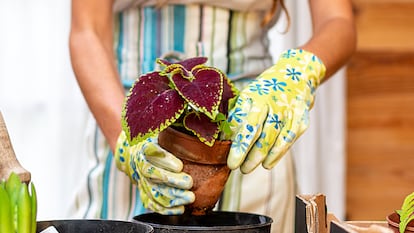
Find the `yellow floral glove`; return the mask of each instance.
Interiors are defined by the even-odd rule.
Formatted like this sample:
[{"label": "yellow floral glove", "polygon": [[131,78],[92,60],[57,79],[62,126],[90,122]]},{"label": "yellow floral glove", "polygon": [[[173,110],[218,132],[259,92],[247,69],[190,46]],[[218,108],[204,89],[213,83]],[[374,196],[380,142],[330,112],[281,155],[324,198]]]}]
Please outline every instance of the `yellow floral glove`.
[{"label": "yellow floral glove", "polygon": [[234,108],[230,111],[228,120],[233,133],[231,136],[232,144],[228,159],[228,166],[232,169],[240,168],[243,173],[250,173],[261,163],[265,169],[272,169],[293,143],[307,128],[309,124],[309,111],[312,107],[314,99],[314,92],[325,74],[325,67],[318,57],[309,52],[298,49],[291,49],[282,53],[277,63],[265,71],[254,81],[241,91]]},{"label": "yellow floral glove", "polygon": [[132,181],[137,184],[144,207],[161,214],[182,214],[184,211],[184,205],[194,202],[195,196],[193,192],[189,191],[193,184],[192,177],[182,171],[183,165],[181,161],[173,155],[159,146],[156,137],[150,138],[133,146],[129,146],[125,133],[121,132],[117,142],[117,148],[115,152],[115,157],[118,168],[129,176]]}]

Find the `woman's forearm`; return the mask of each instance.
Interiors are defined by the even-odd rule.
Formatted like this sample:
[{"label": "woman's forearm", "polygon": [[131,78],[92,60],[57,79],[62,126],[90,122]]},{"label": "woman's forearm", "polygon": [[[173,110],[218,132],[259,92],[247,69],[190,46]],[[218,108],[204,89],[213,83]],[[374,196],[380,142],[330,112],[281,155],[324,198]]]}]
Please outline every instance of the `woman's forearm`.
[{"label": "woman's forearm", "polygon": [[341,68],[349,59],[356,49],[356,33],[351,4],[349,0],[337,0],[333,1],[329,0],[312,0],[310,3],[312,13],[313,27],[313,35],[311,39],[300,48],[302,48],[315,54],[321,59],[326,67],[326,71],[325,80]]},{"label": "woman's forearm", "polygon": [[347,20],[343,19],[333,19],[332,21],[327,23],[319,33],[315,35],[312,39],[302,46],[300,47],[313,53],[319,57],[323,62],[326,67],[326,73],[325,77],[328,78],[344,65],[349,59],[355,50],[355,32],[353,28]]},{"label": "woman's forearm", "polygon": [[121,130],[121,122],[120,124],[122,106],[124,97],[124,92],[118,77],[112,53],[111,47],[107,48],[99,37],[91,31],[82,31],[80,32],[72,32],[70,38],[70,45],[71,59],[74,72],[82,92],[91,111],[96,119],[98,124],[111,147],[114,150],[117,138]]},{"label": "woman's forearm", "polygon": [[121,113],[124,96],[124,92],[118,76],[114,60],[113,47],[113,13],[112,8],[113,0],[72,0],[72,10],[70,39],[69,43],[72,66],[77,80],[81,90],[88,105],[112,150],[115,148],[117,139],[121,131]]}]

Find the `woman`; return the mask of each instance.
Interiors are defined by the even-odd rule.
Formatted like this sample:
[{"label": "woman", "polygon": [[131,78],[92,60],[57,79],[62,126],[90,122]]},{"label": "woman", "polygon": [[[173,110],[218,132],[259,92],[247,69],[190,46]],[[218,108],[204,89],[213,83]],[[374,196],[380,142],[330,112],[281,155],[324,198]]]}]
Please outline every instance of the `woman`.
[{"label": "woman", "polygon": [[[350,0],[309,0],[314,34],[310,40],[297,48],[282,52],[275,65],[268,50],[267,32],[277,20],[280,10],[285,5],[279,0],[233,0],[227,1],[209,0],[72,0],[72,23],[70,37],[70,49],[73,68],[80,87],[97,124],[92,131],[90,152],[92,161],[88,179],[78,199],[78,213],[85,217],[128,219],[148,209],[165,214],[182,213],[184,205],[194,201],[193,193],[187,190],[192,186],[191,177],[181,172],[180,160],[158,148],[156,142],[146,142],[136,146],[128,146],[121,129],[120,118],[125,92],[133,81],[141,74],[154,70],[156,57],[172,55],[181,57],[207,56],[209,65],[219,68],[228,74],[242,91],[236,106],[232,111],[229,118],[233,131],[233,146],[229,156],[228,164],[235,172],[233,184],[240,179],[240,173],[253,173],[245,176],[241,192],[240,211],[262,212],[269,196],[273,201],[266,204],[273,209],[265,213],[281,223],[279,229],[272,225],[273,231],[293,232],[293,218],[295,187],[292,159],[287,150],[308,126],[308,112],[312,106],[316,87],[340,68],[349,59],[355,48],[355,32]],[[144,167],[148,165],[160,171],[162,185],[148,181]],[[238,195],[233,193],[231,200],[223,198],[226,209],[238,208]],[[165,154],[167,158],[156,165],[151,158],[154,151]],[[161,201],[151,190],[175,194]],[[268,87],[271,83],[280,85],[273,90],[258,92],[256,87]],[[140,162],[131,167],[129,159]],[[124,176],[117,170],[116,166],[128,175]],[[272,188],[267,185],[268,181],[275,184]],[[264,191],[257,195],[257,187]],[[249,82],[257,77],[257,82]]]}]

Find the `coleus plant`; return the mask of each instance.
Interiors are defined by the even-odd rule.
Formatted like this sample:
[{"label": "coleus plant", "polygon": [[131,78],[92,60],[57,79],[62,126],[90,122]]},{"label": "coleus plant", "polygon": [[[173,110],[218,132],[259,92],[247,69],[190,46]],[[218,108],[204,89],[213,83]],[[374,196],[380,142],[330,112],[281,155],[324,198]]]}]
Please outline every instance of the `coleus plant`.
[{"label": "coleus plant", "polygon": [[179,130],[198,137],[200,141],[211,147],[222,131],[227,135],[230,129],[227,122],[227,113],[234,103],[234,97],[238,94],[237,90],[223,72],[216,68],[205,65],[207,58],[203,57],[195,57],[177,62],[171,62],[161,59],[157,59],[157,62],[160,66],[160,70],[144,74],[139,77],[130,90],[125,100],[124,107],[122,113],[122,126],[131,145],[133,145],[147,138],[157,134],[171,126]]}]

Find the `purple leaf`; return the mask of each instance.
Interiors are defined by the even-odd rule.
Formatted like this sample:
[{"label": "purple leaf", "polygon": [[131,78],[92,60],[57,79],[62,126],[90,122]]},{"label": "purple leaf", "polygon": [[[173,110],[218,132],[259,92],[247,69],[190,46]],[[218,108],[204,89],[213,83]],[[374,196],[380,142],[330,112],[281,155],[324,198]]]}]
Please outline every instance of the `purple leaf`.
[{"label": "purple leaf", "polygon": [[164,129],[176,121],[185,109],[186,105],[182,97],[173,89],[169,85],[169,78],[162,76],[157,72],[153,72],[141,76],[132,88],[126,100],[122,117],[123,128],[126,133],[132,145]]},{"label": "purple leaf", "polygon": [[228,110],[228,103],[230,99],[236,96],[236,94],[233,86],[228,78],[223,74],[224,79],[223,82],[223,89],[222,98],[219,109],[220,112],[227,116]]},{"label": "purple leaf", "polygon": [[190,112],[192,113],[187,114],[184,119],[184,125],[186,129],[192,132],[198,137],[200,141],[205,143],[206,145],[211,146],[214,144],[215,140],[218,136],[219,132],[219,127],[216,123],[211,121],[209,117],[202,113]]},{"label": "purple leaf", "polygon": [[192,71],[194,79],[190,80],[185,78],[181,73],[177,73],[172,76],[171,79],[181,96],[188,101],[191,107],[195,108],[195,110],[200,111],[204,113],[213,120],[218,113],[218,109],[221,99],[222,90],[223,86],[223,78],[222,74],[213,68],[203,68]]}]

